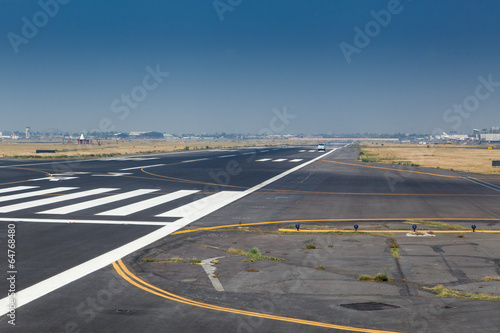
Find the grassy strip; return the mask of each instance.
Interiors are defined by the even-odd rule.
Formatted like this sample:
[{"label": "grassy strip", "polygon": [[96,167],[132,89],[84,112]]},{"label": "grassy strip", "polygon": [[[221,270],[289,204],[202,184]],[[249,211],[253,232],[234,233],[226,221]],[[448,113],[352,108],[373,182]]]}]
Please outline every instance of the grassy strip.
[{"label": "grassy strip", "polygon": [[305,234],[310,235],[329,235],[333,234],[340,235],[362,235],[383,236],[394,236],[394,234],[385,232],[384,233],[378,232],[353,231],[340,231],[336,230],[321,232],[322,233],[313,232],[309,232],[305,231],[301,231],[297,232],[293,231],[265,232],[268,233],[276,234],[295,235]]},{"label": "grassy strip", "polygon": [[245,256],[251,258],[249,259],[244,260],[244,262],[253,262],[259,260],[264,260],[277,261],[281,262],[286,261],[286,259],[280,258],[262,256],[259,249],[256,247],[254,247],[247,252],[241,249],[231,248],[230,248],[226,251],[230,254]]},{"label": "grassy strip", "polygon": [[150,262],[169,263],[183,263],[188,262],[188,261],[178,257],[173,257],[175,258],[164,259],[160,259],[146,258],[141,261],[145,262]]},{"label": "grassy strip", "polygon": [[397,248],[391,248],[390,250],[391,254],[393,257],[398,259],[401,258],[400,255],[400,250]]},{"label": "grassy strip", "polygon": [[440,222],[425,221],[413,220],[409,220],[405,222],[407,223],[418,224],[430,226],[447,229],[456,230],[466,230],[468,229],[464,227],[459,225]]},{"label": "grassy strip", "polygon": [[241,228],[242,229],[236,228],[230,228],[228,229],[224,229],[225,232],[235,232],[258,233],[263,234],[286,235],[323,235],[327,234],[348,235],[361,235],[384,236],[394,236],[394,234],[385,232],[384,233],[376,232],[352,231],[340,231],[336,230],[326,231],[319,234],[316,232],[307,232],[307,230],[296,232],[295,230],[285,231],[273,231],[269,230],[269,231],[257,229]]},{"label": "grassy strip", "polygon": [[500,301],[500,296],[493,296],[486,294],[482,293],[480,294],[476,294],[460,291],[449,289],[442,285],[438,285],[432,288],[424,287],[424,289],[429,290],[437,294],[437,297],[446,297],[459,298],[477,300],[496,301]]},{"label": "grassy strip", "polygon": [[482,277],[481,281],[500,281],[500,276],[487,276],[483,278]]},{"label": "grassy strip", "polygon": [[387,282],[392,281],[388,276],[386,273],[378,273],[378,274],[374,276],[366,275],[360,275],[358,278],[359,281],[380,281]]},{"label": "grassy strip", "polygon": [[102,158],[111,157],[115,156],[122,155],[122,153],[105,153],[101,154],[91,154],[69,155],[16,155],[8,156],[8,158],[17,159],[59,159],[80,158]]}]

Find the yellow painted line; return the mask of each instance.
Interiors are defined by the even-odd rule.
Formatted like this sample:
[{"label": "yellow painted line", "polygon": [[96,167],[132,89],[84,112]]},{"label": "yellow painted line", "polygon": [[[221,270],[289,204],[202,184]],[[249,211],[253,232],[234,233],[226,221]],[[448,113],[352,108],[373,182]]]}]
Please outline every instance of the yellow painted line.
[{"label": "yellow painted line", "polygon": [[158,296],[171,300],[189,305],[212,310],[261,318],[312,326],[328,328],[347,331],[371,333],[398,333],[394,331],[390,331],[370,329],[360,328],[331,324],[308,320],[286,317],[255,312],[223,307],[196,301],[176,295],[156,287],[144,281],[131,273],[120,258],[117,262],[113,262],[113,266],[119,275],[133,285],[143,290]]},{"label": "yellow painted line", "polygon": [[375,166],[365,165],[350,163],[334,161],[326,160],[320,160],[320,161],[339,164],[354,166],[369,168],[373,168],[378,169],[394,171],[399,172],[404,172],[411,173],[422,174],[441,177],[452,178],[463,178],[465,177],[459,176],[445,175],[426,172],[408,170],[394,169],[395,168],[379,167]]},{"label": "yellow painted line", "polygon": [[[141,171],[147,174],[154,176],[163,178],[168,179],[172,181],[187,183],[197,184],[204,185],[208,185],[220,187],[228,187],[233,188],[248,189],[248,187],[236,186],[232,185],[228,185],[213,183],[208,182],[196,181],[179,178],[155,174],[144,170],[145,169],[141,169]],[[180,163],[175,163],[178,164]]]},{"label": "yellow painted line", "polygon": [[[292,232],[299,233],[303,232],[312,233],[322,233],[335,232],[358,233],[413,233],[413,230],[357,230],[359,231],[351,230],[312,230],[302,229],[298,231],[295,229],[278,229],[279,231],[286,232]],[[416,232],[425,233],[472,233],[472,230],[419,230]],[[486,233],[500,233],[500,230],[477,230],[477,228],[475,232]]]},{"label": "yellow painted line", "polygon": [[[48,175],[48,179],[49,178],[53,176],[51,173],[40,170],[28,168],[15,167],[11,167],[5,166],[4,169],[15,169],[26,170],[31,171],[44,173]],[[19,180],[21,181],[17,181],[2,183],[0,183],[0,185],[6,185],[18,183],[22,183],[30,181],[31,180]]]},{"label": "yellow painted line", "polygon": [[300,223],[315,222],[347,222],[370,221],[410,221],[414,220],[427,221],[500,221],[500,218],[374,218],[368,219],[364,218],[357,219],[354,218],[350,219],[312,219],[290,220],[259,222],[250,223],[234,224],[210,227],[206,227],[191,229],[186,229],[177,231],[171,234],[180,234],[200,231],[215,230],[217,229],[234,228],[242,226],[253,226],[273,224],[293,223],[302,222]]}]

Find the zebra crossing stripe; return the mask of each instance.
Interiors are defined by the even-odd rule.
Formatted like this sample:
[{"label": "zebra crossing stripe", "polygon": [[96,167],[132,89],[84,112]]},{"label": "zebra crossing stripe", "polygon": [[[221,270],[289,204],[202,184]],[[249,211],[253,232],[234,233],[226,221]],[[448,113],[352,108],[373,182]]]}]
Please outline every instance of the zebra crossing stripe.
[{"label": "zebra crossing stripe", "polygon": [[155,216],[160,217],[186,217],[192,214],[200,211],[208,207],[216,204],[229,198],[231,198],[237,195],[241,195],[242,192],[230,191],[222,191],[195,201],[189,204],[179,207]]},{"label": "zebra crossing stripe", "polygon": [[0,197],[0,202],[3,202],[13,200],[26,198],[31,197],[48,194],[60,192],[75,189],[77,189],[77,187],[57,187],[55,188],[47,189],[43,190],[35,191],[24,193],[22,193]]},{"label": "zebra crossing stripe", "polygon": [[40,186],[15,186],[17,187],[13,187],[0,189],[0,193],[12,192],[25,190],[28,189],[37,188]]},{"label": "zebra crossing stripe", "polygon": [[110,203],[146,194],[153,192],[158,191],[157,189],[139,189],[136,190],[120,194],[113,195],[111,196],[75,204],[53,209],[40,212],[36,214],[55,214],[62,215],[86,209],[91,208]]},{"label": "zebra crossing stripe", "polygon": [[[80,192],[48,198],[27,202],[0,207],[0,213],[5,213],[36,207],[50,204],[64,201],[73,199],[77,199],[88,196],[107,192],[118,189],[114,188],[99,188],[96,189]],[[64,188],[67,189],[74,189],[72,188]],[[60,190],[61,188],[55,188]],[[40,190],[35,192],[41,192]],[[51,192],[57,192],[56,190]]]},{"label": "zebra crossing stripe", "polygon": [[107,211],[96,214],[96,215],[115,216],[125,216],[148,209],[171,201],[193,194],[199,192],[199,190],[182,190],[142,201]]}]

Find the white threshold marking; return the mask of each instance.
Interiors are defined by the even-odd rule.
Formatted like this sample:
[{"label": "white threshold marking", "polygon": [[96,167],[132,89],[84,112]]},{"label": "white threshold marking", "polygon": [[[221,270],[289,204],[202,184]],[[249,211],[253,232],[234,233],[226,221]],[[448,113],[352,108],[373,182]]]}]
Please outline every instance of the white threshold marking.
[{"label": "white threshold marking", "polygon": [[28,189],[38,188],[40,186],[17,186],[13,187],[0,189],[0,193],[12,192],[25,190]]},{"label": "white threshold marking", "polygon": [[77,189],[79,187],[59,187],[55,188],[47,189],[36,191],[35,191],[30,192],[11,195],[0,197],[0,202],[3,202],[13,200],[21,199],[30,197],[37,196],[54,193],[71,190],[73,189]]},{"label": "white threshold marking", "polygon": [[[128,221],[106,220],[94,220],[66,219],[28,218],[0,218],[0,221],[9,222],[16,222],[39,223],[49,223],[72,224],[72,223],[79,224],[99,224],[122,225],[139,225],[162,226],[168,225],[174,222],[141,221]],[[1,301],[0,304],[1,307]]]},{"label": "white threshold marking", "polygon": [[271,158],[262,158],[264,159],[255,160],[258,162],[263,162],[271,160]]},{"label": "white threshold marking", "polygon": [[74,204],[44,211],[36,213],[39,214],[53,214],[62,215],[67,214],[86,209],[91,208],[110,203],[146,194],[153,192],[158,191],[158,189],[139,189],[128,192],[114,195],[106,197],[88,201]]},{"label": "white threshold marking", "polygon": [[88,196],[107,192],[115,190],[119,190],[116,188],[100,188],[96,189],[90,190],[85,191],[48,198],[31,201],[0,207],[0,213],[6,213],[40,206],[45,205],[56,203],[68,200],[77,199]]},{"label": "white threshold marking", "polygon": [[271,162],[282,162],[288,160],[286,159],[276,159]]},{"label": "white threshold marking", "polygon": [[[214,204],[169,224],[153,232],[108,252],[94,258],[56,275],[17,292],[17,309],[51,292],[109,265],[115,261],[124,257],[129,254],[157,241],[201,218],[220,209],[225,206],[246,196],[308,165],[334,152],[336,148],[311,160],[296,166],[253,187]],[[10,301],[10,297],[6,297],[0,300],[0,316],[7,314],[9,310],[8,306]]]},{"label": "white threshold marking", "polygon": [[155,165],[142,166],[134,167],[119,169],[119,171],[125,171],[137,169],[151,168],[154,167],[165,166],[165,164],[157,164]]},{"label": "white threshold marking", "polygon": [[177,199],[199,192],[199,190],[180,190],[175,192],[163,195],[153,198],[131,204],[107,211],[101,213],[95,214],[102,216],[104,215],[109,216],[125,216],[145,210]]}]

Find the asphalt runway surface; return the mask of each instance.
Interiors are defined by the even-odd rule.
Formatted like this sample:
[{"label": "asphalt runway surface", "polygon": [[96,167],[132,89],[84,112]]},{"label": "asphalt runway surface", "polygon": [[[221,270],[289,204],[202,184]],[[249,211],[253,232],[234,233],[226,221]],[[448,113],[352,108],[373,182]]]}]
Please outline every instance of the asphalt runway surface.
[{"label": "asphalt runway surface", "polygon": [[[289,331],[296,332],[337,331],[358,331],[362,328],[374,331],[433,332],[435,318],[422,327],[415,317],[405,325],[380,311],[377,320],[358,312],[326,311],[323,303],[295,292],[289,295],[227,292],[223,296],[207,287],[163,283],[154,273],[141,271],[133,260],[149,252],[190,241],[191,236],[166,236],[179,230],[261,222],[336,219],[341,227],[349,227],[356,222],[361,228],[369,228],[374,221],[397,224],[408,219],[455,219],[465,225],[476,223],[479,228],[499,229],[500,211],[500,177],[472,175],[442,170],[357,162],[357,146],[340,144],[327,146],[327,152],[317,152],[315,147],[307,146],[198,151],[87,160],[51,161],[0,160],[0,245],[6,255],[0,266],[6,278],[14,274],[16,295],[15,326],[9,324],[8,291],[12,283],[3,279],[2,289],[0,331],[43,332],[202,332],[206,331],[251,332]],[[480,325],[500,310],[498,301],[469,303],[481,310],[481,314],[472,311],[469,319],[466,311],[446,319],[451,323],[456,317]],[[186,301],[182,297],[225,308],[266,313],[293,320],[261,317],[202,306]],[[15,267],[9,267],[7,254],[9,229],[15,230]],[[161,290],[180,293],[166,298],[162,291],[150,292],[136,277],[163,285]],[[500,275],[498,248],[492,247],[490,274]],[[498,328],[498,318],[482,326],[484,332]],[[432,297],[417,298],[411,295],[420,308]],[[300,320],[339,326],[320,327]],[[452,331],[471,331],[470,326],[462,325]],[[495,244],[494,235],[483,241]],[[344,292],[341,303],[350,298]]]}]

